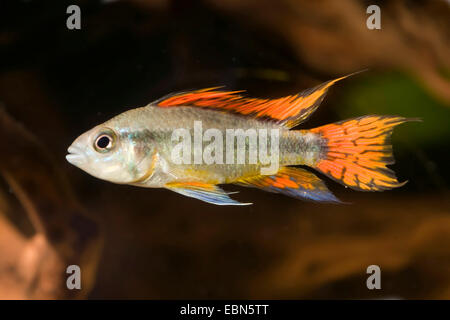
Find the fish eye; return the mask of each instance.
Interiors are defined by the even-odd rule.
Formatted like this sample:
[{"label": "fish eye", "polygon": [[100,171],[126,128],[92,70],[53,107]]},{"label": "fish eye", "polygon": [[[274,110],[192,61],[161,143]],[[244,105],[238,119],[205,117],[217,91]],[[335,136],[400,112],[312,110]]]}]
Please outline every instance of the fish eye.
[{"label": "fish eye", "polygon": [[108,130],[107,132],[103,132],[99,134],[95,140],[94,145],[94,149],[98,152],[105,152],[109,151],[114,147],[115,137],[114,133],[112,131]]}]

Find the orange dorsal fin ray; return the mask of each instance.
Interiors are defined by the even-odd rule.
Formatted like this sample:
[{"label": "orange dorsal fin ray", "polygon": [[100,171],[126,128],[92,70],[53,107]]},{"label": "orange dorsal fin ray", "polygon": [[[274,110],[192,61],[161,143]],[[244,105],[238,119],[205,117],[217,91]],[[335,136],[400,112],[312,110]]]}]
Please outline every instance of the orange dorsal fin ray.
[{"label": "orange dorsal fin ray", "polygon": [[283,167],[274,175],[262,175],[241,179],[235,183],[244,186],[258,188],[268,192],[279,193],[295,198],[306,200],[321,202],[333,202],[338,203],[340,202],[328,189],[322,180],[312,173],[303,168],[289,167]]},{"label": "orange dorsal fin ray", "polygon": [[318,107],[325,96],[329,88],[338,81],[350,76],[350,75],[329,81],[297,94],[275,99],[263,99],[246,97],[241,95],[242,91],[225,91],[217,90],[218,87],[186,92],[176,93],[162,98],[154,102],[153,104],[160,107],[166,107],[187,106],[200,107],[225,111],[274,121],[289,128],[294,127],[308,118]]}]

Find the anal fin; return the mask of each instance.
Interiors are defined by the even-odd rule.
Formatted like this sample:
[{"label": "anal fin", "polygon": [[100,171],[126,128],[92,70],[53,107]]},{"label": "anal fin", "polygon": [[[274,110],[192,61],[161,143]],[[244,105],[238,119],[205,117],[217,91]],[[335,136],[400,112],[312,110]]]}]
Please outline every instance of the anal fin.
[{"label": "anal fin", "polygon": [[331,202],[340,203],[341,201],[334,196],[328,189],[322,180],[312,173],[304,169],[291,167],[284,167],[275,175],[262,175],[239,180],[237,184],[245,186],[258,188],[269,192],[285,194],[285,195],[306,200],[321,202]]},{"label": "anal fin", "polygon": [[202,201],[213,204],[218,205],[249,205],[252,203],[242,203],[232,199],[227,195],[231,194],[226,192],[216,185],[198,182],[173,182],[165,185],[165,188],[183,195],[188,197],[195,198]]}]

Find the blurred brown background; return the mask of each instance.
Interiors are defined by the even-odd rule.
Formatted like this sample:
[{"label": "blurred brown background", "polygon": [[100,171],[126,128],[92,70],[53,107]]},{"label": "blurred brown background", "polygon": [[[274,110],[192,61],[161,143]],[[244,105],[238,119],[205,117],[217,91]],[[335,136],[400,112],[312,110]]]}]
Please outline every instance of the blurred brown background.
[{"label": "blurred brown background", "polygon": [[[1,1],[0,14],[0,298],[403,298],[450,298],[450,203],[449,199],[450,77],[450,6],[448,1],[262,0],[144,1]],[[340,206],[309,203],[261,191],[230,186],[225,189],[241,191],[235,198],[255,203],[248,207],[218,207],[165,191],[116,185],[93,178],[64,161],[67,147],[79,134],[125,110],[142,105],[173,91],[222,85],[229,89],[246,89],[251,96],[274,97],[295,93],[324,81],[366,68],[370,70],[336,84],[304,129],[364,114],[394,114],[423,118],[424,122],[407,124],[396,129],[392,140],[397,161],[393,167],[401,181],[410,180],[404,188],[381,193],[360,193],[346,189],[327,179],[327,185],[343,200],[353,204]],[[82,291],[68,291],[65,286],[67,265],[80,264],[82,272]],[[366,289],[366,268],[373,263],[382,267],[382,291]],[[82,30],[66,29],[66,7],[72,3],[81,6]],[[366,7],[372,3],[381,6],[381,30],[366,29]]]}]

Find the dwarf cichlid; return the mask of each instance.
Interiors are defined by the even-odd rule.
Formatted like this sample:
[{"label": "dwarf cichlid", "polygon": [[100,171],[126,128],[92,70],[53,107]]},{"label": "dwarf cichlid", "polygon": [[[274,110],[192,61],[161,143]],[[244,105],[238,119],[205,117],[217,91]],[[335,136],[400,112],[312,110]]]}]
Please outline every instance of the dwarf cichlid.
[{"label": "dwarf cichlid", "polygon": [[355,190],[368,191],[381,191],[404,185],[398,182],[393,171],[385,166],[394,162],[389,139],[395,126],[410,120],[399,116],[387,116],[371,115],[347,120],[308,130],[289,130],[308,118],[318,107],[330,87],[342,77],[297,94],[276,99],[259,99],[242,96],[239,91],[223,91],[213,88],[173,94],[162,98],[144,107],[129,110],[97,126],[78,137],[68,149],[67,161],[97,178],[112,182],[152,188],[165,188],[187,196],[218,205],[244,205],[228,197],[230,193],[220,189],[219,184],[235,184],[259,188],[266,191],[284,194],[296,198],[324,202],[340,202],[316,175],[301,166],[305,166],[321,172],[336,181]]}]

